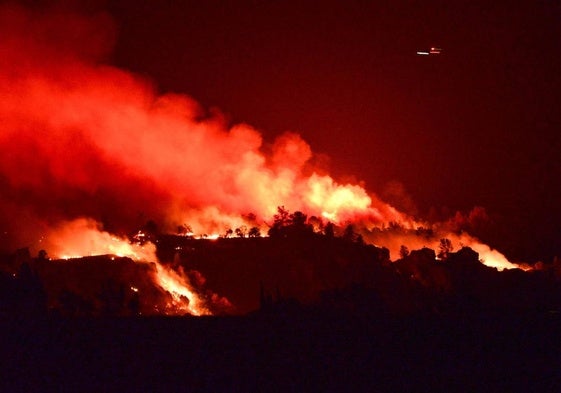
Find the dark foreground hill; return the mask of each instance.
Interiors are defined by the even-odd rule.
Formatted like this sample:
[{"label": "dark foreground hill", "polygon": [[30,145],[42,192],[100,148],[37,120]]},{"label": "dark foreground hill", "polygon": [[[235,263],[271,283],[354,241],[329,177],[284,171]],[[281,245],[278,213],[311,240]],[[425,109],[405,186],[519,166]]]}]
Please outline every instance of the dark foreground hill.
[{"label": "dark foreground hill", "polygon": [[204,277],[206,286],[219,294],[227,297],[235,307],[235,314],[244,314],[262,307],[263,296],[273,298],[270,300],[291,299],[306,304],[317,303],[323,291],[346,287],[352,284],[370,287],[380,285],[394,274],[395,269],[390,267],[389,253],[386,249],[311,233],[306,235],[271,238],[234,238],[211,240],[199,240],[176,236],[161,236],[158,243],[158,255],[161,260],[181,267],[186,271],[200,271]]},{"label": "dark foreground hill", "polygon": [[138,318],[53,318],[0,321],[1,333],[2,376],[0,390],[8,392],[62,391],[77,392],[135,392],[154,391],[177,392],[425,392],[443,391],[464,392],[484,391],[492,392],[555,392],[561,389],[559,330],[561,326],[559,315],[544,313],[528,313],[513,315],[489,313],[458,317],[420,316],[396,317],[381,314],[377,317],[343,317],[332,314],[307,313],[295,315],[258,315],[239,317],[172,318],[168,317]]},{"label": "dark foreground hill", "polygon": [[481,264],[478,253],[466,247],[454,252],[448,252],[437,258],[436,251],[426,248],[413,251],[394,262],[390,261],[388,250],[354,240],[312,234],[271,238],[241,238],[210,240],[198,240],[177,236],[161,236],[157,247],[160,259],[185,270],[201,272],[205,279],[205,285],[231,301],[237,314],[243,314],[278,303],[280,307],[288,300],[329,310],[333,309],[358,314],[373,314],[384,312],[400,314],[423,313],[457,313],[495,310],[500,311],[522,312],[535,310],[561,311],[561,266],[553,265],[527,271],[516,269],[500,271]]},{"label": "dark foreground hill", "polygon": [[[388,249],[365,244],[355,238],[332,237],[309,232],[289,236],[244,238],[196,239],[183,236],[161,236],[157,238],[157,253],[162,265],[182,278],[214,315],[244,315],[258,310],[271,312],[308,307],[324,312],[335,311],[352,315],[376,315],[380,313],[392,313],[397,315],[424,314],[448,315],[494,311],[520,313],[537,311],[546,312],[561,312],[561,268],[557,263],[526,271],[518,269],[498,271],[480,263],[478,254],[469,248],[436,256],[435,251],[427,248],[410,252],[395,262],[390,262]],[[178,313],[168,307],[173,301],[171,294],[159,284],[157,265],[109,255],[53,261],[44,257],[32,258],[24,249],[12,256],[3,257],[0,275],[0,314],[54,312],[68,316],[122,316],[166,314]]]},{"label": "dark foreground hill", "polygon": [[[82,258],[72,261],[53,261],[31,257],[25,251],[4,258],[5,266],[12,267],[1,274],[0,367],[2,373],[0,391],[75,391],[298,392],[532,391],[555,392],[561,390],[561,329],[559,269],[555,265],[528,272],[517,270],[498,272],[479,263],[477,254],[467,247],[438,260],[433,249],[415,250],[394,263],[389,261],[387,250],[347,239],[311,235],[307,237],[199,240],[176,236],[160,237],[158,253],[163,264],[192,278],[202,296],[207,288],[229,298],[243,316],[181,317],[146,316],[141,310],[154,310],[152,301],[165,302],[170,295],[147,279],[154,273],[153,266],[110,256]],[[138,288],[138,299],[122,293],[120,288]]]}]

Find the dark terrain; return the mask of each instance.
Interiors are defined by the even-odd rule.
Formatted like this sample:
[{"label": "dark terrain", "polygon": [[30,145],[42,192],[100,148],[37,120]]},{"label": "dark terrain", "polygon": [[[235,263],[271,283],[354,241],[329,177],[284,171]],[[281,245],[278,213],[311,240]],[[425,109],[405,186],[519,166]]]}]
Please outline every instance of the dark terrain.
[{"label": "dark terrain", "polygon": [[21,321],[2,321],[3,391],[206,391],[210,392],[289,391],[354,391],[377,392],[415,391],[533,391],[552,392],[561,389],[559,333],[561,322],[559,315],[538,313],[510,315],[490,314],[439,317],[435,316],[394,317],[386,315],[368,318],[307,313],[295,315],[254,315],[241,317],[167,318],[158,317],[150,318],[40,319]]},{"label": "dark terrain", "polygon": [[[205,276],[196,289],[203,298],[210,298],[212,292],[228,298],[235,307],[220,310],[221,317],[170,317],[150,315],[169,296],[149,280],[152,266],[110,256],[89,257],[70,261],[48,261],[44,254],[32,259],[25,250],[3,257],[5,271],[1,278],[2,391],[187,391],[191,392],[350,391],[381,392],[414,391],[559,391],[561,387],[561,295],[558,265],[554,264],[527,272],[516,270],[499,272],[480,263],[476,252],[468,248],[437,250],[424,249],[404,252],[400,259],[391,263],[387,250],[363,243],[357,235],[335,236],[288,229],[268,238],[241,238],[197,240],[180,236],[158,236],[158,257],[166,265],[191,277]],[[122,291],[132,285],[140,289],[138,298]]]}]

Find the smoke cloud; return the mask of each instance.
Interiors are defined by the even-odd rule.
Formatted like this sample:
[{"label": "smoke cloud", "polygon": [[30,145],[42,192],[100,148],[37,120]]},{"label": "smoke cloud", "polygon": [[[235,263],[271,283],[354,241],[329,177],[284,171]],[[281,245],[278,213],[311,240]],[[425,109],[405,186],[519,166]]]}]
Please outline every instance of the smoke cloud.
[{"label": "smoke cloud", "polygon": [[[406,218],[383,202],[372,208],[372,198],[359,186],[338,184],[331,177],[316,174],[310,164],[313,154],[309,145],[297,134],[288,132],[280,136],[267,149],[259,132],[246,124],[228,125],[219,113],[208,113],[187,95],[159,94],[150,82],[134,74],[106,65],[103,60],[111,50],[115,30],[110,18],[105,15],[86,16],[60,13],[41,14],[14,6],[3,6],[0,10],[1,53],[0,74],[2,85],[0,140],[0,180],[2,184],[2,219],[8,226],[26,216],[26,229],[48,227],[60,221],[86,217],[100,222],[111,231],[129,230],[150,218],[169,227],[192,220],[199,231],[208,231],[230,217],[250,212],[265,220],[281,205],[315,215],[325,215],[334,220],[360,215],[376,221]],[[15,234],[17,239],[23,228],[7,227],[5,231]]]},{"label": "smoke cloud", "polygon": [[[366,228],[394,222],[410,230],[419,225],[412,217],[399,211],[359,185],[340,183],[312,165],[315,153],[302,137],[289,131],[270,142],[264,141],[259,131],[246,124],[230,125],[218,111],[205,111],[194,99],[185,95],[160,93],[149,80],[106,63],[116,38],[114,23],[107,14],[81,15],[59,12],[40,12],[4,4],[0,9],[0,191],[1,247],[28,246],[35,248],[60,248],[51,238],[59,235],[64,224],[121,235],[137,229],[151,218],[166,231],[187,223],[197,233],[219,233],[244,223],[243,215],[254,214],[254,223],[265,228],[279,205],[337,223],[358,222]],[[397,204],[410,213],[416,209],[401,185],[397,183],[387,190]],[[406,238],[386,240],[398,247]]]}]

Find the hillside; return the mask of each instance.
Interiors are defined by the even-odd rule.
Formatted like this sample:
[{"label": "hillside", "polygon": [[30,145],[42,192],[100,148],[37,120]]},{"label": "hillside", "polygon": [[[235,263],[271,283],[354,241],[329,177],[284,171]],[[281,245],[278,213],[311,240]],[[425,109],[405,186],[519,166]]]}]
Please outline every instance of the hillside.
[{"label": "hillside", "polygon": [[[185,236],[160,235],[156,240],[159,262],[143,262],[112,255],[56,260],[33,258],[24,250],[4,258],[2,308],[5,313],[21,309],[19,297],[38,295],[41,307],[66,315],[180,315],[194,313],[188,306],[198,304],[202,314],[243,315],[259,310],[314,308],[328,312],[374,315],[378,313],[409,314],[448,314],[485,312],[491,310],[524,312],[530,310],[558,313],[561,308],[561,285],[559,266],[553,265],[527,271],[516,269],[499,271],[481,264],[477,253],[466,247],[439,257],[430,249],[415,250],[394,262],[390,261],[387,249],[365,244],[359,240],[307,232],[272,237],[197,239]],[[187,292],[178,293],[163,284],[161,272],[166,271],[188,288]]]}]

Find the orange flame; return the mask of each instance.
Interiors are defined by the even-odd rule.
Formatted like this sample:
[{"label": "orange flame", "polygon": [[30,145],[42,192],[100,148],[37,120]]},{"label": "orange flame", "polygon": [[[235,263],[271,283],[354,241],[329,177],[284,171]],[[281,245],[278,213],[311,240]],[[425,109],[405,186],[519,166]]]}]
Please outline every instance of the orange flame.
[{"label": "orange flame", "polygon": [[158,263],[156,263],[157,271],[157,280],[159,285],[164,289],[170,293],[173,299],[172,303],[168,304],[168,308],[172,313],[177,314],[184,312],[188,312],[192,315],[198,316],[205,315],[212,315],[211,311],[205,306],[203,301],[192,291],[186,279],[173,270],[165,267]]},{"label": "orange flame", "polygon": [[61,225],[46,236],[42,241],[42,246],[47,245],[54,256],[62,259],[77,258],[84,256],[90,256],[111,254],[123,257],[128,257],[139,263],[155,262],[156,270],[155,280],[157,284],[171,295],[173,300],[164,312],[171,314],[181,314],[187,312],[193,315],[210,315],[211,312],[200,297],[192,288],[187,277],[159,263],[155,254],[156,248],[153,243],[147,242],[142,245],[132,244],[125,239],[114,236],[102,230],[98,223],[89,219],[79,219]]},{"label": "orange flame", "polygon": [[[60,222],[63,218],[89,217],[63,223],[49,233],[41,247],[60,257],[108,254],[128,256],[138,261],[157,261],[154,244],[134,245],[101,229],[97,221],[109,216],[112,226],[124,232],[138,227],[138,211],[164,226],[161,230],[170,232],[186,222],[197,234],[223,234],[230,228],[258,226],[266,234],[267,224],[279,206],[324,218],[337,224],[358,223],[369,229],[396,222],[408,229],[418,226],[414,219],[382,201],[359,184],[342,184],[314,167],[312,149],[298,134],[287,132],[266,145],[260,132],[246,124],[229,125],[219,113],[208,114],[189,96],[174,94],[159,94],[150,83],[136,75],[95,61],[106,57],[98,37],[107,30],[101,19],[64,15],[53,21],[48,15],[37,16],[21,9],[2,6],[0,12],[0,50],[0,119],[0,177],[7,190],[0,199],[0,216],[14,226],[13,232],[29,234],[43,222]],[[172,295],[175,308],[199,315],[209,312],[184,275],[156,263],[158,284]],[[475,248],[486,264],[500,269],[518,267],[501,254],[467,235],[454,236],[441,229],[442,236]],[[437,247],[438,237],[421,240],[408,235],[399,235],[379,243],[394,252],[403,243],[412,249],[427,246]],[[255,213],[253,221],[242,219],[241,214]],[[55,28],[60,29],[59,34],[43,34]],[[29,243],[16,235],[15,243]]]}]

